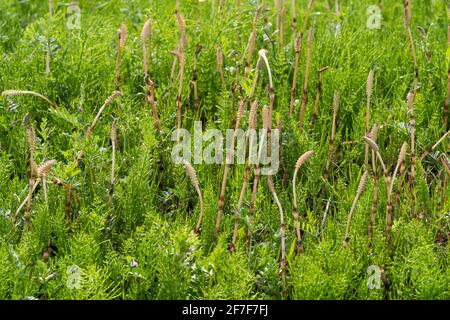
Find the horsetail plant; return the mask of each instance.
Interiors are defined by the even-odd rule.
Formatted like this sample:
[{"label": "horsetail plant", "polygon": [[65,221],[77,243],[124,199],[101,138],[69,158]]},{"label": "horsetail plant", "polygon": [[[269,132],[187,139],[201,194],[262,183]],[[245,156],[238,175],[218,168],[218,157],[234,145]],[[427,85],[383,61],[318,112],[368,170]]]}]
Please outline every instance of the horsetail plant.
[{"label": "horsetail plant", "polygon": [[248,156],[245,171],[244,179],[241,190],[238,202],[236,209],[234,229],[233,233],[232,242],[229,248],[230,253],[235,251],[236,245],[239,224],[241,217],[241,210],[243,202],[247,189],[248,184],[250,179],[250,173],[253,154],[253,142],[254,142],[256,126],[258,101],[256,99],[251,106],[249,119],[248,124],[249,129],[248,136]]},{"label": "horsetail plant", "polygon": [[278,207],[280,215],[280,227],[281,249],[281,259],[280,264],[281,274],[283,289],[286,290],[286,268],[287,264],[286,257],[286,247],[285,240],[286,242],[284,216],[283,209],[280,202],[274,187],[273,178],[273,173],[268,175],[268,185],[270,192],[271,192]]},{"label": "horsetail plant", "polygon": [[297,205],[296,184],[296,178],[301,166],[307,161],[314,155],[314,151],[310,150],[301,155],[298,159],[296,163],[292,182],[293,188],[293,211],[294,221],[296,232],[296,241],[297,243],[296,248],[297,254],[304,253],[304,247],[302,239]]},{"label": "horsetail plant", "polygon": [[404,0],[404,25],[406,30],[413,61],[414,71],[414,78],[413,91],[415,96],[416,91],[417,91],[419,72],[417,62],[416,54],[416,50],[415,46],[411,29],[411,21],[412,13],[411,0]]},{"label": "horsetail plant", "polygon": [[32,95],[41,99],[42,99],[52,106],[56,108],[57,106],[54,102],[50,101],[47,97],[43,96],[43,95],[33,91],[21,90],[4,90],[1,95],[4,96],[13,96],[28,95]]},{"label": "horsetail plant", "polygon": [[[150,77],[150,73],[149,72],[150,68],[151,48],[151,32],[152,20],[148,19],[144,25],[141,34],[141,38],[143,53],[144,75],[144,79],[146,86],[145,100],[149,103],[151,110],[154,122],[156,127],[161,135],[161,125],[160,120],[157,113],[155,101],[155,85],[153,81]],[[146,44],[148,38],[148,48]]]},{"label": "horsetail plant", "polygon": [[127,33],[125,24],[122,24],[119,30],[118,31],[118,48],[116,60],[116,80],[115,78],[116,91],[120,91],[121,77],[120,70],[121,62],[121,58],[123,54],[125,46],[126,36]]},{"label": "horsetail plant", "polygon": [[[366,115],[365,122],[365,135],[369,135],[370,117],[370,111],[371,99],[373,87],[374,74],[373,70],[370,70],[367,81],[367,86],[366,90],[367,96]],[[369,152],[369,147],[367,143],[365,143],[365,169],[368,170]]]},{"label": "horsetail plant", "polygon": [[56,164],[56,160],[47,160],[49,161],[45,161],[42,165],[38,167],[37,171],[37,175],[41,180],[43,188],[44,195],[44,199],[46,204],[47,210],[48,208],[47,185],[46,180],[46,179],[53,166]]},{"label": "horsetail plant", "polygon": [[[376,163],[376,155],[374,150],[371,150],[372,159],[371,157],[372,171],[374,180],[373,195],[372,206],[370,216],[370,220],[368,228],[368,239],[369,249],[372,245],[373,231],[373,227],[375,223],[375,219],[378,206],[378,201],[379,181],[379,177],[377,168]],[[371,139],[375,142],[377,141],[378,125],[374,124],[370,133],[369,134]]]},{"label": "horsetail plant", "polygon": [[30,167],[28,181],[28,192],[27,196],[23,202],[19,206],[13,218],[13,223],[14,225],[18,215],[25,204],[27,204],[25,211],[25,215],[28,225],[29,221],[32,201],[32,195],[36,188],[39,182],[38,178],[38,168],[35,159],[36,136],[33,128],[27,124],[27,139],[29,155],[29,165]]},{"label": "horsetail plant", "polygon": [[317,86],[317,91],[315,99],[314,108],[313,115],[312,113],[311,120],[312,124],[313,122],[314,124],[318,117],[318,115],[319,105],[321,93],[322,93],[323,73],[330,67],[323,67],[318,70],[319,75],[319,78]]},{"label": "horsetail plant", "polygon": [[[185,68],[185,54],[187,47],[187,42],[185,22],[183,17],[177,9],[176,15],[181,37],[180,40],[180,51],[175,51],[171,52],[177,57],[180,66],[179,75],[179,79],[178,92],[176,101],[177,107],[177,129],[181,129],[181,104],[182,104],[181,100],[183,85],[184,74]],[[177,141],[180,139],[178,135]]]},{"label": "horsetail plant", "polygon": [[224,72],[223,69],[223,54],[222,50],[220,46],[218,46],[217,49],[217,71],[219,72],[222,86],[225,86]]},{"label": "horsetail plant", "polygon": [[192,166],[188,161],[184,160],[183,162],[186,173],[195,189],[198,195],[200,203],[200,211],[198,219],[194,232],[197,234],[200,232],[203,214],[204,208],[203,197],[200,188],[199,183],[196,172]]},{"label": "horsetail plant", "polygon": [[[86,135],[86,139],[92,138],[91,137],[98,121],[101,115],[108,105],[109,106],[117,97],[121,96],[121,92],[119,91],[114,91],[105,101],[101,108],[99,110],[96,116],[91,124],[87,130]],[[84,151],[80,150],[77,156],[76,161],[78,167],[79,163],[84,155]]]},{"label": "horsetail plant", "polygon": [[326,180],[327,182],[329,173],[331,158],[333,150],[334,141],[337,122],[337,115],[339,108],[339,96],[337,92],[334,93],[333,102],[333,108],[332,125],[331,132],[328,149],[327,159],[324,176],[325,182]]},{"label": "horsetail plant", "polygon": [[256,164],[254,166],[254,178],[252,190],[252,195],[250,203],[248,218],[249,220],[249,225],[247,234],[246,238],[246,242],[248,250],[250,251],[251,244],[251,240],[253,229],[253,218],[255,209],[255,205],[257,194],[259,180],[261,175],[260,164],[261,158],[264,142],[266,139],[267,129],[269,125],[269,114],[268,107],[264,104],[262,111],[263,128],[261,136],[260,135],[259,145]]},{"label": "horsetail plant", "polygon": [[356,194],[354,199],[348,216],[345,234],[343,243],[343,247],[344,249],[348,246],[350,238],[350,228],[351,222],[357,202],[359,198],[363,192],[368,178],[368,171],[365,171],[362,176],[359,183]]},{"label": "horsetail plant", "polygon": [[220,196],[218,202],[218,211],[215,228],[214,235],[214,240],[217,240],[220,229],[221,218],[222,216],[224,204],[226,187],[227,183],[228,173],[232,160],[234,153],[234,147],[237,134],[240,125],[240,121],[245,111],[245,101],[241,100],[237,116],[235,128],[233,131],[233,134],[230,148],[227,151],[226,162],[225,164],[223,177],[221,187]]},{"label": "horsetail plant", "polygon": [[410,131],[411,150],[410,155],[410,182],[412,186],[413,190],[412,189],[413,197],[413,214],[416,215],[416,203],[415,180],[415,126],[414,107],[414,103],[415,93],[409,92],[407,96],[407,100],[408,112],[410,117],[409,121]]},{"label": "horsetail plant", "polygon": [[313,43],[313,40],[314,30],[312,26],[309,30],[308,34],[307,43],[307,57],[305,71],[305,77],[304,81],[302,99],[300,112],[299,125],[299,129],[301,130],[303,126],[303,122],[304,116],[307,100],[308,88],[309,72],[311,55],[311,51]]},{"label": "horsetail plant", "polygon": [[406,153],[408,145],[407,142],[404,142],[401,148],[396,166],[394,170],[394,172],[391,179],[391,183],[389,191],[390,194],[392,194],[393,190],[393,185],[394,185],[397,174],[398,171],[401,165],[401,164],[405,162]]},{"label": "horsetail plant", "polygon": [[297,77],[299,65],[300,58],[301,46],[303,34],[301,34],[296,36],[295,41],[295,63],[293,77],[291,89],[290,110],[290,118],[294,117],[293,116],[295,99],[296,93],[297,81]]},{"label": "horsetail plant", "polygon": [[388,246],[390,246],[391,235],[392,225],[392,211],[391,192],[390,194],[391,186],[391,177],[389,177],[386,167],[379,151],[379,148],[375,141],[365,135],[364,139],[368,144],[373,151],[375,152],[382,167],[385,180],[387,196],[387,202],[386,207],[387,205],[386,222],[386,241]]},{"label": "horsetail plant", "polygon": [[261,7],[258,7],[255,14],[253,21],[252,27],[252,31],[249,38],[247,47],[248,49],[247,54],[247,58],[246,62],[245,71],[244,81],[248,79],[249,75],[250,75],[251,63],[252,58],[255,45],[256,37],[256,29],[258,20],[260,15]]},{"label": "horsetail plant", "polygon": [[116,152],[117,131],[116,123],[114,120],[111,127],[111,134],[112,154],[112,161],[111,178],[109,194],[109,203],[111,207],[113,203],[113,196],[115,184],[115,172]]},{"label": "horsetail plant", "polygon": [[100,117],[106,108],[107,107],[118,97],[121,96],[121,92],[120,91],[116,91],[112,93],[112,95],[107,98],[102,106],[99,110],[96,116],[88,129],[87,133],[87,137],[90,138],[92,135],[96,125]]}]

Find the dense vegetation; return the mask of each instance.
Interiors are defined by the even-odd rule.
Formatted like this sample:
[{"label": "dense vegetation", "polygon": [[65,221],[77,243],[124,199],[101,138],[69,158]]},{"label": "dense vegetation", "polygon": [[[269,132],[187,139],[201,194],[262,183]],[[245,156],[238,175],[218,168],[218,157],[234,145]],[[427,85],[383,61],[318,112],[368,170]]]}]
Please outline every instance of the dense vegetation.
[{"label": "dense vegetation", "polygon": [[[180,1],[176,16],[176,1],[144,0],[56,1],[1,0],[0,7],[0,153],[0,299],[450,299],[450,223],[449,180],[448,95],[447,0],[423,0],[405,4],[400,0],[294,1],[270,1]],[[216,128],[224,132],[238,123],[246,130],[249,116],[256,117],[255,126],[281,127],[280,170],[272,176],[261,176],[252,202],[255,166],[251,166],[249,184],[239,206],[239,199],[246,172],[244,163],[229,166],[219,233],[215,231],[225,164],[186,164],[188,176],[182,165],[171,162],[172,134],[180,118],[182,127],[194,132],[194,121],[202,121],[203,129]],[[297,167],[295,186],[300,237],[294,219],[293,177],[298,157],[311,150]],[[235,246],[231,246],[237,208],[240,216]],[[200,231],[194,233],[201,209],[198,192],[204,205]],[[261,59],[266,48],[272,79]],[[299,62],[291,104],[291,89],[298,55]],[[144,57],[147,52],[148,76],[144,78]],[[281,226],[277,199],[282,207],[284,222]],[[255,21],[255,43],[248,42]],[[256,98],[258,102],[256,114],[249,110]],[[238,105],[246,107],[239,122]],[[107,98],[106,108],[92,122]],[[380,17],[380,27],[371,27],[373,21]],[[372,211],[373,235],[368,239]],[[142,28],[147,50],[142,50]],[[272,116],[263,106],[273,106]],[[250,51],[248,77],[245,68]],[[79,26],[76,14],[77,5],[80,9]],[[12,90],[32,91],[43,96]],[[376,189],[377,206],[372,208]],[[246,233],[252,232],[249,246]]]}]

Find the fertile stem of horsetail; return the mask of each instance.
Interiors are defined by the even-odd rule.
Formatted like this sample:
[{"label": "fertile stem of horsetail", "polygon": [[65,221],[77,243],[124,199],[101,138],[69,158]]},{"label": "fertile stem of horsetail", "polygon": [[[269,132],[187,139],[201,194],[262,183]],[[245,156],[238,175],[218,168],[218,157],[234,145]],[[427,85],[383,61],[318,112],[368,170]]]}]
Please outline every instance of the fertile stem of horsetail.
[{"label": "fertile stem of horsetail", "polygon": [[401,148],[399,155],[398,161],[393,174],[392,177],[390,186],[389,193],[392,194],[395,181],[397,173],[401,165],[405,160],[407,148],[408,146],[407,142],[404,142]]},{"label": "fertile stem of horsetail", "polygon": [[368,136],[364,136],[364,138],[365,142],[369,145],[376,154],[381,164],[383,171],[384,174],[387,175],[387,170],[383,160],[380,153],[379,152],[379,148],[375,141],[369,137]]},{"label": "fertile stem of horsetail", "polygon": [[297,241],[296,249],[298,255],[304,252],[304,247],[301,234],[301,230],[299,220],[296,191],[296,180],[297,174],[301,166],[307,161],[314,155],[314,151],[310,150],[312,151],[308,151],[299,157],[296,163],[292,182],[293,188],[293,211],[294,221],[296,232],[296,243]]},{"label": "fertile stem of horsetail", "polygon": [[271,192],[279,209],[280,217],[280,227],[281,249],[281,259],[280,264],[282,283],[284,289],[286,285],[286,266],[287,262],[286,259],[285,230],[284,215],[282,207],[275,190],[272,178],[272,174],[268,174],[268,185],[269,189]]},{"label": "fertile stem of horsetail", "polygon": [[[89,139],[92,135],[96,125],[101,115],[107,106],[111,104],[117,97],[121,96],[121,94],[119,91],[115,91],[112,95],[108,97],[102,106],[99,110],[91,125],[88,129],[86,134],[86,138]],[[78,167],[80,161],[84,155],[84,151],[80,150],[77,156],[76,161]]]},{"label": "fertile stem of horsetail", "polygon": [[[176,14],[181,37],[180,42],[180,52],[175,53],[179,61],[180,67],[179,82],[177,98],[177,126],[178,132],[181,128],[181,100],[183,84],[184,75],[185,67],[185,55],[187,47],[187,41],[185,23],[184,19],[177,9]],[[179,135],[176,140],[179,141]]]},{"label": "fertile stem of horsetail", "polygon": [[272,116],[275,94],[275,93],[273,85],[272,75],[269,63],[267,57],[267,50],[263,49],[261,49],[260,51],[259,49],[259,54],[260,58],[262,58],[266,66],[268,74],[269,82],[269,110],[267,128],[267,139],[268,137],[267,146],[267,156],[270,162],[271,156],[272,134]]},{"label": "fertile stem of horsetail", "polygon": [[30,125],[27,128],[27,137],[29,156],[29,165],[30,167],[28,181],[28,187],[29,191],[26,198],[16,211],[16,212],[13,218],[13,223],[14,223],[20,211],[25,204],[28,203],[26,210],[26,213],[29,217],[29,212],[31,208],[31,200],[32,194],[37,186],[36,178],[37,176],[37,166],[35,160],[35,151],[36,137],[34,129]]},{"label": "fertile stem of horsetail", "polygon": [[376,153],[379,160],[382,166],[386,185],[387,195],[387,202],[386,225],[386,237],[387,245],[390,246],[391,235],[392,225],[392,210],[391,193],[390,194],[391,187],[391,179],[388,175],[386,167],[379,152],[379,148],[377,144],[369,137],[365,136],[364,139],[368,144],[372,150]]},{"label": "fertile stem of horsetail", "polygon": [[296,7],[296,0],[292,0],[291,14],[292,20],[291,24],[292,32],[295,33],[297,28],[297,24]]},{"label": "fertile stem of horsetail", "polygon": [[111,178],[109,194],[109,204],[112,205],[113,203],[113,197],[115,182],[115,171],[116,149],[117,133],[117,129],[115,121],[112,124],[111,130],[111,134],[112,154],[112,163]]},{"label": "fertile stem of horsetail", "polygon": [[337,92],[334,93],[333,102],[333,109],[332,126],[328,149],[327,159],[324,176],[325,181],[329,180],[328,179],[330,165],[333,148],[335,136],[336,125],[337,115],[339,107],[339,96]]},{"label": "fertile stem of horsetail", "polygon": [[233,134],[230,148],[227,151],[226,163],[225,164],[223,178],[221,186],[220,196],[218,202],[218,212],[217,216],[215,229],[214,234],[214,240],[217,240],[220,229],[220,224],[223,211],[225,195],[228,173],[234,154],[234,148],[238,130],[240,125],[240,121],[244,113],[245,109],[245,101],[241,100],[239,103],[239,110],[237,116],[235,128],[233,131]]},{"label": "fertile stem of horsetail", "polygon": [[252,191],[252,195],[250,204],[248,217],[249,221],[249,226],[246,239],[247,247],[250,251],[252,233],[253,231],[253,218],[255,209],[254,205],[255,205],[258,187],[258,183],[261,175],[260,166],[261,157],[264,144],[264,142],[266,139],[267,129],[269,125],[269,114],[268,107],[264,106],[262,110],[263,126],[262,133],[260,137],[259,144],[258,154],[256,163],[254,167],[254,178]]},{"label": "fertile stem of horsetail", "polygon": [[[372,159],[371,161],[372,165],[372,169],[374,180],[373,198],[372,202],[372,206],[370,216],[370,220],[368,228],[368,238],[369,248],[372,246],[373,228],[375,221],[376,214],[378,206],[378,199],[379,181],[379,177],[377,168],[376,163],[376,156],[375,151],[371,150]],[[378,125],[374,124],[370,133],[369,134],[371,139],[376,143],[378,130]]]},{"label": "fertile stem of horsetail", "polygon": [[[282,187],[284,188],[286,187],[288,183],[289,175],[284,161],[282,157],[282,143],[280,143],[279,146],[279,154],[280,164],[282,172]],[[278,128],[278,136],[281,137],[282,137],[282,123],[281,119],[278,119],[277,130]]]},{"label": "fertile stem of horsetail", "polygon": [[253,141],[255,137],[256,130],[257,112],[258,102],[256,99],[251,106],[250,114],[249,118],[248,147],[248,156],[245,171],[244,179],[239,198],[236,210],[234,230],[233,233],[232,242],[229,248],[230,252],[234,251],[236,247],[236,242],[237,240],[239,223],[241,218],[241,209],[243,201],[247,188],[250,178],[250,173],[253,155]]},{"label": "fertile stem of horsetail", "polygon": [[250,74],[252,57],[255,45],[256,37],[256,32],[257,22],[259,18],[261,7],[258,7],[256,11],[255,16],[253,20],[252,31],[249,38],[248,43],[247,62],[246,60],[245,72],[244,81],[248,80],[247,79]]},{"label": "fertile stem of horsetail", "polygon": [[33,91],[19,90],[6,90],[1,93],[2,96],[11,96],[28,95],[32,95],[40,98],[44,100],[52,106],[55,107],[57,107],[57,105],[51,101],[46,97],[41,94],[38,93]]},{"label": "fertile stem of horsetail", "polygon": [[[369,135],[370,117],[370,112],[371,98],[373,89],[373,85],[374,75],[373,70],[370,70],[367,81],[366,93],[367,93],[366,115],[365,122],[365,135]],[[365,170],[369,170],[369,147],[367,143],[365,143]]]},{"label": "fertile stem of horsetail", "polygon": [[122,24],[122,25],[118,32],[118,50],[116,60],[116,80],[115,78],[116,91],[120,91],[121,76],[120,73],[121,57],[123,53],[125,45],[126,37],[126,28],[125,24]]},{"label": "fertile stem of horsetail", "polygon": [[299,65],[300,58],[301,46],[303,34],[299,34],[295,39],[295,64],[294,68],[293,79],[291,89],[290,110],[290,118],[292,118],[294,110],[294,105],[296,93],[297,81],[297,77]]},{"label": "fertile stem of horsetail", "polygon": [[220,46],[218,46],[217,49],[217,69],[220,75],[221,82],[222,86],[225,86],[224,72],[223,67],[223,55],[222,50]]},{"label": "fertile stem of horsetail", "polygon": [[413,213],[415,216],[416,210],[416,203],[415,180],[415,127],[414,106],[414,102],[415,94],[411,91],[407,96],[407,100],[408,110],[410,117],[410,122],[409,120],[410,128],[411,149],[410,158],[410,182],[413,188]]},{"label": "fertile stem of horsetail", "polygon": [[44,197],[47,209],[48,209],[48,199],[47,195],[46,178],[52,167],[56,164],[56,160],[49,160],[45,162],[37,169],[37,174],[40,179],[41,179],[43,187]]},{"label": "fertile stem of horsetail", "polygon": [[308,34],[307,45],[307,58],[305,70],[305,77],[303,89],[302,100],[299,122],[299,129],[302,129],[303,124],[304,116],[307,100],[307,92],[308,86],[307,88],[309,77],[309,70],[310,64],[311,52],[313,41],[314,28],[313,30],[312,26],[309,30]]},{"label": "fertile stem of horsetail", "polygon": [[363,191],[365,187],[367,181],[368,175],[368,171],[365,171],[362,176],[359,183],[355,197],[353,201],[351,209],[348,216],[346,228],[345,235],[343,243],[343,247],[345,248],[348,246],[350,238],[349,234],[350,232],[350,226],[354,211],[356,207],[357,202]]},{"label": "fertile stem of horsetail", "polygon": [[319,78],[317,86],[317,91],[315,99],[314,108],[314,110],[311,118],[312,124],[313,122],[314,124],[318,117],[318,113],[320,98],[322,92],[323,74],[328,68],[329,67],[324,67],[320,69],[319,70]]},{"label": "fertile stem of horsetail", "polygon": [[[150,68],[151,48],[151,26],[152,22],[149,18],[144,25],[142,30],[141,37],[143,52],[144,74],[144,78],[146,85],[146,100],[150,105],[153,118],[155,125],[160,133],[161,135],[161,124],[156,110],[155,97],[155,86],[153,81],[151,80],[149,72]],[[148,48],[146,45],[146,41],[148,38]]]},{"label": "fertile stem of horsetail", "polygon": [[108,97],[102,106],[99,110],[90,127],[88,128],[87,135],[88,138],[92,136],[93,132],[98,121],[101,115],[107,106],[109,106],[117,97],[121,96],[121,92],[119,91],[115,91],[112,95]]},{"label": "fertile stem of horsetail", "polygon": [[414,69],[414,78],[413,91],[415,96],[415,92],[416,94],[418,83],[418,68],[417,64],[416,51],[414,43],[413,36],[411,30],[411,17],[412,13],[411,0],[404,0],[404,23],[406,30],[411,51],[413,61]]},{"label": "fertile stem of horsetail", "polygon": [[[444,105],[444,122],[446,130],[448,131],[450,127],[449,122],[449,116],[450,110],[449,112],[450,96],[450,67],[448,70],[448,81],[446,99]],[[450,47],[450,23],[449,26],[449,42],[448,47]]]},{"label": "fertile stem of horsetail", "polygon": [[194,169],[190,163],[184,159],[183,163],[185,168],[186,173],[189,177],[198,195],[200,203],[200,211],[197,223],[194,231],[195,233],[199,233],[201,226],[202,219],[203,215],[204,207],[203,199],[198,180],[197,175]]},{"label": "fertile stem of horsetail", "polygon": [[440,159],[448,175],[450,176],[450,161],[446,155],[442,154],[441,153]]}]

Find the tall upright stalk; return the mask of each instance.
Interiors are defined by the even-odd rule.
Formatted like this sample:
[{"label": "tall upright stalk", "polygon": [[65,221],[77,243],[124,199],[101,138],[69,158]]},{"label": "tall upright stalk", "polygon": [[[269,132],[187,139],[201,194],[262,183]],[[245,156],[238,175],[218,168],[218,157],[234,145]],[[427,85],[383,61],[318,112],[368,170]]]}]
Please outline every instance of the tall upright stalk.
[{"label": "tall upright stalk", "polygon": [[120,29],[118,31],[118,49],[116,59],[116,80],[115,78],[116,91],[120,91],[121,81],[120,67],[121,63],[121,57],[123,53],[125,45],[126,37],[126,28],[125,24],[122,24]]},{"label": "tall upright stalk", "polygon": [[293,77],[291,89],[290,110],[290,118],[294,117],[293,116],[295,99],[296,93],[297,81],[297,77],[299,65],[300,58],[301,46],[303,34],[301,34],[296,36],[295,41],[295,63]]},{"label": "tall upright stalk", "polygon": [[318,117],[318,113],[319,107],[320,98],[323,88],[322,90],[323,78],[323,73],[329,68],[327,67],[323,67],[319,69],[319,78],[317,86],[317,91],[315,99],[314,108],[314,110],[311,118],[312,124],[313,122],[314,124]]},{"label": "tall upright stalk", "polygon": [[331,132],[328,149],[327,160],[325,168],[324,177],[325,181],[329,180],[328,179],[329,172],[331,159],[335,137],[336,124],[338,109],[339,111],[339,96],[337,92],[334,93],[333,102],[333,108],[332,127]]},{"label": "tall upright stalk", "polygon": [[[370,117],[370,109],[371,99],[373,87],[373,83],[374,75],[373,70],[370,70],[367,81],[367,103],[366,108],[365,129],[365,135],[369,135]],[[367,143],[365,143],[365,170],[369,169],[368,165],[369,157],[369,147]]]},{"label": "tall upright stalk", "polygon": [[249,119],[248,144],[248,156],[245,169],[244,179],[241,190],[238,202],[236,209],[234,229],[233,233],[232,242],[229,248],[230,253],[235,251],[236,245],[239,224],[241,217],[241,210],[243,202],[246,192],[247,188],[250,178],[250,173],[252,161],[253,153],[254,134],[256,129],[257,113],[258,102],[256,99],[252,104]]},{"label": "tall upright stalk", "polygon": [[251,245],[251,240],[253,229],[253,220],[255,209],[255,204],[257,195],[258,185],[261,173],[260,165],[263,147],[266,140],[267,131],[269,119],[269,113],[268,108],[265,104],[262,110],[263,127],[262,133],[259,140],[259,145],[257,159],[256,163],[253,170],[254,172],[254,177],[252,191],[252,195],[250,203],[248,218],[249,220],[249,226],[246,238],[246,242],[248,250],[250,251]]},{"label": "tall upright stalk", "polygon": [[[155,85],[153,81],[150,76],[150,72],[151,46],[151,28],[152,22],[149,18],[144,25],[141,34],[141,38],[143,53],[144,74],[144,78],[146,86],[146,102],[148,102],[150,106],[154,123],[156,127],[160,134],[162,134],[161,124],[156,110],[155,97]],[[148,38],[148,48],[146,44]]]},{"label": "tall upright stalk", "polygon": [[368,171],[365,171],[362,176],[359,183],[355,197],[353,201],[351,209],[348,216],[345,234],[343,244],[344,249],[348,246],[350,238],[350,228],[351,222],[357,202],[359,198],[364,190],[367,181],[368,175]]},{"label": "tall upright stalk", "polygon": [[111,134],[112,154],[112,162],[111,177],[109,195],[109,203],[111,207],[113,203],[113,196],[115,184],[115,169],[116,155],[116,151],[117,131],[116,123],[115,120],[112,124],[111,129]]},{"label": "tall upright stalk", "polygon": [[314,155],[314,151],[311,150],[306,152],[298,158],[295,168],[292,182],[293,188],[293,211],[294,221],[296,232],[296,243],[297,241],[296,248],[297,254],[300,254],[304,252],[304,247],[302,239],[297,205],[296,184],[296,178],[301,166],[307,161]]},{"label": "tall upright stalk", "polygon": [[280,227],[281,249],[281,259],[280,264],[282,283],[284,290],[286,287],[286,268],[287,264],[286,257],[286,246],[285,241],[286,243],[284,215],[283,210],[283,209],[280,202],[276,192],[275,189],[273,182],[272,174],[268,175],[268,183],[269,189],[271,192],[274,198],[279,210],[280,218]]},{"label": "tall upright stalk", "polygon": [[230,147],[227,151],[226,162],[225,164],[223,177],[221,187],[220,196],[218,202],[218,211],[217,215],[215,228],[214,233],[214,240],[217,240],[220,231],[220,227],[221,219],[223,211],[228,174],[229,170],[234,154],[234,148],[238,130],[240,125],[240,121],[244,113],[245,109],[245,102],[246,101],[242,100],[238,103],[240,104],[239,109],[237,116],[235,128],[233,131],[232,141]]},{"label": "tall upright stalk", "polygon": [[314,30],[311,26],[308,33],[307,46],[307,58],[305,70],[305,76],[303,88],[302,100],[300,113],[299,124],[299,129],[302,129],[303,125],[304,116],[307,100],[308,89],[309,71],[310,66],[311,52],[313,41]]},{"label": "tall upright stalk", "polygon": [[413,214],[415,217],[416,211],[416,201],[415,178],[415,128],[414,105],[414,101],[415,95],[413,92],[409,92],[407,98],[408,111],[410,116],[409,124],[410,126],[410,142],[411,146],[410,161],[410,182],[412,186],[413,206]]}]

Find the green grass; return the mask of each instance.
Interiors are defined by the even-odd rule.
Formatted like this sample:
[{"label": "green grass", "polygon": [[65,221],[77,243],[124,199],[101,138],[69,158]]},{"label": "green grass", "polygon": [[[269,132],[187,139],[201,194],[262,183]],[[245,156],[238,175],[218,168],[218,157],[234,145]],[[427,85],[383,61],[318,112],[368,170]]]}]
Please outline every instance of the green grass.
[{"label": "green grass", "polygon": [[[381,178],[372,250],[368,248],[367,230],[372,203],[373,181],[371,174],[357,205],[351,225],[349,248],[341,249],[347,218],[364,166],[364,131],[367,75],[372,68],[375,73],[370,122],[380,124],[377,143],[391,175],[403,142],[410,143],[406,97],[414,81],[413,63],[403,22],[403,1],[340,0],[341,17],[326,9],[325,1],[315,1],[308,27],[315,27],[303,131],[298,131],[299,103],[291,120],[289,116],[290,92],[295,60],[290,1],[286,1],[285,47],[279,48],[275,25],[276,17],[272,0],[266,13],[259,18],[251,73],[247,82],[243,82],[244,65],[235,75],[251,31],[253,17],[259,1],[243,1],[238,11],[234,1],[228,1],[224,11],[211,13],[211,2],[181,1],[180,10],[186,21],[188,43],[183,91],[182,126],[193,133],[195,120],[202,120],[204,128],[232,129],[232,81],[242,84],[242,98],[251,91],[259,49],[266,48],[275,86],[274,128],[279,118],[283,124],[281,157],[287,167],[288,183],[283,186],[281,170],[274,178],[276,192],[284,209],[288,266],[285,289],[280,276],[279,212],[263,176],[258,188],[251,252],[246,252],[245,239],[253,173],[243,206],[236,253],[228,253],[234,226],[234,214],[243,180],[245,165],[230,166],[220,236],[215,244],[213,237],[224,165],[195,165],[205,204],[201,235],[192,235],[201,205],[182,166],[171,163],[171,134],[177,125],[177,78],[171,78],[172,52],[180,41],[175,14],[175,1],[116,0],[112,1],[81,1],[81,30],[67,28],[69,1],[54,1],[54,16],[50,24],[47,1],[2,1],[0,5],[0,92],[11,89],[36,91],[58,104],[55,112],[41,99],[30,96],[0,97],[0,299],[251,299],[450,299],[449,251],[450,209],[448,175],[445,183],[447,202],[439,190],[443,165],[432,155],[419,159],[445,132],[443,107],[446,96],[449,58],[446,46],[448,0],[413,1],[412,28],[419,70],[419,89],[415,100],[416,136],[416,216],[413,212],[412,189],[405,176],[399,202],[395,209],[391,248],[386,246],[386,185]],[[16,228],[10,220],[28,192],[28,160],[27,131],[22,119],[26,114],[37,135],[36,163],[51,159],[58,160],[47,180],[60,179],[70,184],[78,201],[72,201],[70,226],[66,221],[66,191],[62,186],[48,185],[49,209],[45,204],[43,190],[40,185],[33,196],[30,229],[23,220]],[[163,132],[161,137],[156,132],[149,104],[144,103],[145,89],[140,32],[148,17],[153,21],[150,71]],[[85,133],[105,99],[115,90],[115,61],[117,50],[117,31],[123,21],[128,31],[121,67],[122,96],[107,107],[89,140]],[[316,155],[301,168],[295,186],[306,254],[295,256],[295,234],[292,199],[292,177],[297,157],[311,149]],[[331,127],[333,92],[340,93],[338,121],[328,184],[323,179]],[[108,203],[111,169],[110,123],[117,121],[116,183],[113,206]],[[369,290],[367,267],[374,265],[383,268],[390,286]],[[259,102],[259,126],[262,106],[269,103],[267,73],[263,67],[255,96]],[[366,8],[376,2],[382,9],[381,29],[367,29]],[[320,67],[330,67],[324,74],[318,119],[313,125],[311,119]],[[197,44],[203,47],[198,55],[197,68],[200,108],[194,113],[192,77]],[[299,101],[305,75],[306,33],[303,41],[297,85]],[[217,45],[223,50],[226,87],[222,87],[216,64]],[[305,1],[297,1],[297,31],[301,31],[307,11]],[[68,285],[73,278],[68,269],[72,265],[79,266],[81,281],[75,288]],[[51,42],[51,73],[45,74],[45,47]],[[450,143],[448,138],[434,151],[448,155]],[[321,225],[328,198],[331,202],[323,229]],[[80,149],[85,154],[78,168],[75,160]],[[420,36],[419,25],[427,31],[426,41]],[[428,63],[425,57],[426,46],[432,55]],[[248,110],[241,124],[247,129]],[[409,172],[409,147],[405,169]]]}]

